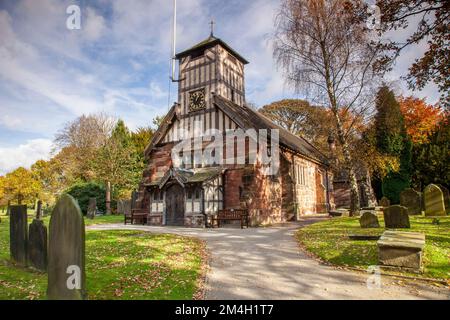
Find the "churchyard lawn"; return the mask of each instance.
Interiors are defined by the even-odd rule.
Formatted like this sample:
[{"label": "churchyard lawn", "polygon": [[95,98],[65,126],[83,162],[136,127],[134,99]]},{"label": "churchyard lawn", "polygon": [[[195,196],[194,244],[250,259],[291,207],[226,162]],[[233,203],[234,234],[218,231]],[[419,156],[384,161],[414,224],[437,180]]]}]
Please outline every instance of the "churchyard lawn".
[{"label": "churchyard lawn", "polygon": [[[321,260],[338,266],[349,267],[354,267],[366,270],[370,266],[378,264],[377,240],[365,241],[348,239],[348,235],[354,234],[363,235],[381,235],[385,230],[383,216],[378,216],[382,228],[361,229],[358,218],[335,218],[310,225],[301,229],[297,232],[296,236],[301,246],[313,254]],[[439,225],[432,224],[433,219],[421,216],[410,216],[411,229],[399,229],[400,231],[425,233],[426,237],[426,242],[424,254],[424,270],[422,274],[415,274],[404,272],[382,271],[386,273],[400,274],[417,277],[422,277],[438,279],[444,279],[450,283],[450,217],[439,217]]]},{"label": "churchyard lawn", "polygon": [[[136,231],[86,231],[86,266],[88,299],[187,299],[200,298],[202,285],[205,269],[205,246],[203,242],[192,238],[173,235],[158,235]],[[9,263],[9,218],[0,214],[1,221],[0,226],[0,300],[27,299],[46,299],[47,275],[24,268],[14,266]],[[123,222],[123,216],[104,216],[91,220],[85,219],[86,225],[105,223]],[[47,216],[44,220],[47,227],[49,218]]]}]

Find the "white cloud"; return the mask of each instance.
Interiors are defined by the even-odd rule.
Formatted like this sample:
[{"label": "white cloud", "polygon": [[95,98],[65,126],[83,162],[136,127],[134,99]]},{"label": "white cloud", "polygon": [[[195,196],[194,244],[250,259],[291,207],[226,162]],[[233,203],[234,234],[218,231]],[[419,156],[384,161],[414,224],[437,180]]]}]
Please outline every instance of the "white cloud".
[{"label": "white cloud", "polygon": [[23,122],[21,118],[14,116],[6,114],[2,114],[4,115],[0,115],[0,125],[5,127],[11,129],[17,128],[18,126],[23,124]]},{"label": "white cloud", "polygon": [[34,163],[38,160],[48,160],[52,149],[52,141],[45,139],[35,139],[27,141],[27,142],[16,147],[10,147],[0,148],[0,175],[3,175],[16,169],[19,167],[24,167],[28,168]]},{"label": "white cloud", "polygon": [[87,40],[92,41],[94,41],[98,39],[102,36],[106,29],[105,20],[102,16],[98,15],[97,14],[93,8],[88,7],[86,10],[85,26],[84,24],[83,29],[83,34]]}]

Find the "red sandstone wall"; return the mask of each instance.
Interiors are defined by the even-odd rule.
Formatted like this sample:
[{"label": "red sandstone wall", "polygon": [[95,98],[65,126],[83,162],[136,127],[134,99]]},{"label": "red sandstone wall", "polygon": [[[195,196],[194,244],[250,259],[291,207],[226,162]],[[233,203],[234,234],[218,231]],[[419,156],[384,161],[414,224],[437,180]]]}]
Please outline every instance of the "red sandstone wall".
[{"label": "red sandstone wall", "polygon": [[347,183],[343,182],[335,182],[333,185],[334,191],[333,189],[334,200],[336,207],[348,207],[350,204],[350,189]]}]

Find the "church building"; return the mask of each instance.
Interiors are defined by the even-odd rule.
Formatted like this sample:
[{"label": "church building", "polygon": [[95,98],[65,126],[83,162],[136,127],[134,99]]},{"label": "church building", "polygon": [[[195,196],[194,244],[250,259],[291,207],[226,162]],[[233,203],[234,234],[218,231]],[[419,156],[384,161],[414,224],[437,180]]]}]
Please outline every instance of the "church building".
[{"label": "church building", "polygon": [[[302,215],[328,212],[332,205],[332,178],[327,157],[306,140],[283,129],[246,104],[245,89],[245,66],[249,62],[226,43],[212,34],[209,38],[176,55],[179,66],[178,102],[169,111],[145,151],[147,162],[140,185],[135,210],[141,213],[148,213],[148,225],[173,225],[197,227],[210,227],[212,219],[221,209],[246,209],[252,226],[297,220]],[[208,163],[195,155],[197,151],[205,151],[208,141],[198,144],[194,143],[195,138],[213,130],[224,135],[238,131],[277,131],[278,144],[267,146],[266,153],[279,155],[279,170],[269,175],[264,173],[264,164],[259,161],[252,161],[251,140],[253,136],[247,135],[244,140],[245,155],[238,162]],[[223,158],[227,160],[236,156],[236,145],[230,146],[223,145]],[[185,140],[193,147],[191,152],[179,152],[178,145]],[[178,155],[184,159],[181,164],[174,160],[174,155]],[[231,142],[237,144],[237,139]],[[260,140],[257,145],[260,150]]]}]

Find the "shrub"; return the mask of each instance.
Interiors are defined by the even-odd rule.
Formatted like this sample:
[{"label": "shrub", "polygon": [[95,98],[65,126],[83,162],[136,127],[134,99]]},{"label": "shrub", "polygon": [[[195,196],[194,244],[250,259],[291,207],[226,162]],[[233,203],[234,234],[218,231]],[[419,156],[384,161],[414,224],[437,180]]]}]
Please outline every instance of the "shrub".
[{"label": "shrub", "polygon": [[90,198],[96,198],[98,210],[102,212],[106,212],[106,191],[104,186],[100,184],[92,182],[86,183],[78,183],[72,186],[66,190],[66,193],[74,197],[78,202],[83,214],[87,214],[87,210]]}]

